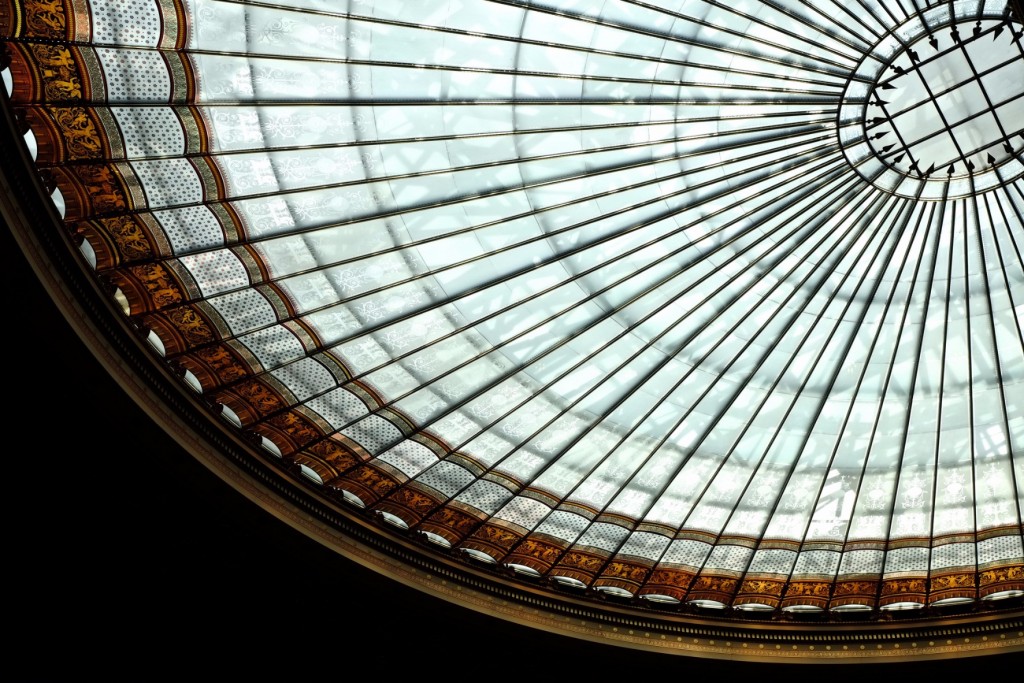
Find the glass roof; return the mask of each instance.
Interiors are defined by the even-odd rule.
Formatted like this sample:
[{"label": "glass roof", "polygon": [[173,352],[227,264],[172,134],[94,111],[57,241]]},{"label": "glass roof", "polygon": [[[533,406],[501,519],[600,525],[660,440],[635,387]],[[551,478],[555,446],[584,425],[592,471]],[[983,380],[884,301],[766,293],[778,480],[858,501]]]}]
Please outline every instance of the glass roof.
[{"label": "glass roof", "polygon": [[[243,431],[257,435],[271,456],[298,462],[312,485],[448,552],[569,585],[661,601],[767,609],[890,608],[1003,595],[1014,586],[978,577],[987,569],[1024,565],[1021,531],[1024,480],[1024,54],[1019,29],[1002,2],[613,1],[293,0],[285,4],[235,0],[90,0],[68,31],[82,41],[83,104],[105,136],[102,156],[125,182],[128,206],[66,214],[98,255],[97,272],[117,284],[133,321],[153,334],[164,357]],[[151,245],[141,258],[104,258],[112,215],[135,219]],[[181,342],[182,319],[194,315],[211,331],[203,340]],[[211,354],[222,349],[242,371],[217,375]],[[163,300],[151,276],[157,266],[178,294]],[[938,578],[967,575],[971,584],[951,593]],[[798,596],[799,583],[825,583],[825,595]],[[302,441],[289,426],[298,420],[316,433]],[[912,578],[931,584],[889,595]],[[844,598],[837,586],[870,583]]]}]

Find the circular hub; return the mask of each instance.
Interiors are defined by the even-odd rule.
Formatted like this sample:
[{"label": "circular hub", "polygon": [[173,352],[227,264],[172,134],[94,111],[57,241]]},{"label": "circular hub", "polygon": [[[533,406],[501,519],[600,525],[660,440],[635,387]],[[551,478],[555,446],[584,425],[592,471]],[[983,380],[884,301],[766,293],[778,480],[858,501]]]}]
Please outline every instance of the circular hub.
[{"label": "circular hub", "polygon": [[1020,26],[1007,23],[1003,17],[950,17],[947,10],[923,13],[881,39],[863,59],[846,90],[840,116],[841,138],[846,156],[860,174],[880,188],[906,196],[934,199],[963,196],[1000,186],[1024,173],[1024,46],[1017,33]]}]

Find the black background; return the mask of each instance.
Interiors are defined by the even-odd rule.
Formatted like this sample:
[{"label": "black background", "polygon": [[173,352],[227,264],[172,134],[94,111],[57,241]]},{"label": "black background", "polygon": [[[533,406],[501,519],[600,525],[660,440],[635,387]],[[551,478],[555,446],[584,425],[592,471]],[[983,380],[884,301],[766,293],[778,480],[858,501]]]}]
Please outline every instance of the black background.
[{"label": "black background", "polygon": [[969,675],[985,671],[1013,681],[1020,671],[1020,655],[874,666],[762,665],[708,660],[609,647],[518,626],[450,604],[381,577],[329,551],[248,502],[182,450],[131,401],[71,332],[24,260],[5,226],[3,358],[7,362],[5,412],[18,440],[6,440],[3,450],[3,602],[0,606],[0,674],[5,680],[314,679],[329,677],[511,680],[593,679],[703,676],[722,677],[870,676]]}]

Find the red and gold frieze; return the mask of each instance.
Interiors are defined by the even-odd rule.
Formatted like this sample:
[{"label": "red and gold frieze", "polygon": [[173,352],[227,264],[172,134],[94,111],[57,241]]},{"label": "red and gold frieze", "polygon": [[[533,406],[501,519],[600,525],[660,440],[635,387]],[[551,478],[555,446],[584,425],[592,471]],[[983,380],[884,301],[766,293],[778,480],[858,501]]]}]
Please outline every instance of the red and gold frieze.
[{"label": "red and gold frieze", "polygon": [[58,40],[69,40],[73,35],[73,8],[68,0],[3,0],[0,5],[3,9],[0,13],[0,37],[38,38]]},{"label": "red and gold frieze", "polygon": [[146,328],[155,332],[160,338],[164,346],[166,356],[170,357],[182,354],[194,349],[219,340],[215,327],[205,313],[196,305],[184,305],[156,313],[140,316],[139,322]]},{"label": "red and gold frieze", "polygon": [[876,602],[879,590],[879,581],[863,579],[851,581],[840,581],[835,584],[832,598],[829,604],[829,608],[851,605],[861,605],[874,607]]},{"label": "red and gold frieze", "polygon": [[923,577],[907,577],[886,580],[882,582],[878,603],[879,607],[902,602],[910,602],[925,603],[928,580]]},{"label": "red and gold frieze", "polygon": [[228,388],[210,394],[211,400],[225,404],[237,414],[245,427],[274,414],[284,410],[290,406],[290,400],[272,383],[263,379],[252,378],[233,384]]},{"label": "red and gold frieze", "polygon": [[1024,591],[1024,564],[1016,564],[995,568],[987,568],[978,574],[979,596],[983,598],[1004,591]]},{"label": "red and gold frieze", "polygon": [[105,272],[104,278],[111,284],[119,288],[129,304],[130,315],[141,315],[180,305],[189,299],[183,284],[171,269],[159,262],[151,262],[126,267]]},{"label": "red and gold frieze", "polygon": [[92,109],[79,106],[42,106],[36,105],[19,108],[18,113],[31,128],[35,137],[37,146],[36,163],[41,166],[45,166],[75,161],[109,159],[109,147],[105,136],[101,132],[102,128]]},{"label": "red and gold frieze", "polygon": [[485,523],[470,535],[460,546],[480,551],[500,560],[505,557],[513,547],[517,545],[523,538],[525,534],[512,530],[504,526],[492,523]]},{"label": "red and gold frieze", "polygon": [[153,236],[143,221],[133,214],[124,214],[95,220],[78,222],[73,227],[74,234],[88,241],[96,255],[96,270],[100,272],[124,265],[153,259],[156,255]]},{"label": "red and gold frieze", "polygon": [[91,95],[80,52],[73,46],[62,44],[29,42],[6,44],[11,61],[10,66],[14,86],[11,95],[12,102],[16,104],[53,103],[77,104],[89,100]]},{"label": "red and gold frieze", "polygon": [[344,474],[364,460],[333,438],[326,438],[312,444],[303,451],[312,456],[322,459],[338,472]]},{"label": "red and gold frieze", "polygon": [[782,580],[761,578],[745,578],[741,583],[732,604],[736,605],[753,604],[761,604],[776,607],[780,604],[782,595],[786,587],[786,582]]},{"label": "red and gold frieze", "polygon": [[824,609],[828,605],[831,593],[832,584],[828,581],[792,581],[787,584],[780,607],[803,606],[812,606]]},{"label": "red and gold frieze", "polygon": [[235,353],[230,344],[214,344],[177,357],[174,361],[180,369],[190,371],[207,391],[239,381],[253,374],[254,370],[239,354]]},{"label": "red and gold frieze", "polygon": [[453,545],[458,544],[471,533],[481,522],[483,518],[475,516],[449,503],[430,515],[421,525],[421,530],[440,536]]},{"label": "red and gold frieze", "polygon": [[589,585],[593,582],[608,560],[608,555],[578,550],[567,551],[549,573],[553,576],[568,577]]},{"label": "red and gold frieze", "polygon": [[680,601],[684,599],[696,573],[675,568],[661,567],[653,570],[644,586],[637,591],[638,596],[651,595],[661,595],[670,597]]},{"label": "red and gold frieze", "polygon": [[695,577],[686,600],[709,600],[729,604],[740,583],[740,578],[733,576],[703,573]]},{"label": "red and gold frieze", "polygon": [[953,598],[975,598],[976,592],[976,574],[972,572],[965,572],[961,571],[946,574],[932,575],[929,581],[928,603]]},{"label": "red and gold frieze", "polygon": [[507,558],[507,562],[527,566],[543,574],[549,571],[569,545],[566,541],[559,543],[557,539],[546,537],[544,541],[539,539],[531,533],[522,541]]},{"label": "red and gold frieze", "polygon": [[[301,413],[295,410],[284,410],[252,425],[252,431],[271,440],[285,456],[307,447],[324,438],[325,434],[321,428]],[[328,451],[317,454],[322,457],[327,457]]]},{"label": "red and gold frieze", "polygon": [[414,483],[411,483],[401,487],[386,498],[376,504],[374,509],[396,515],[410,524],[416,524],[431,513],[444,502],[435,495]]},{"label": "red and gold frieze", "polygon": [[56,187],[60,189],[65,205],[65,221],[70,222],[99,217],[103,214],[121,214],[134,208],[127,187],[126,181],[118,167],[113,164],[85,164],[81,165],[48,168],[47,171]]},{"label": "red and gold frieze", "polygon": [[639,561],[613,560],[607,563],[593,584],[594,587],[611,587],[623,589],[635,593],[647,578],[651,570],[653,563],[645,564]]},{"label": "red and gold frieze", "polygon": [[370,464],[364,464],[354,469],[330,483],[334,488],[346,491],[355,495],[368,507],[373,505],[381,499],[396,490],[400,484],[392,475]]}]

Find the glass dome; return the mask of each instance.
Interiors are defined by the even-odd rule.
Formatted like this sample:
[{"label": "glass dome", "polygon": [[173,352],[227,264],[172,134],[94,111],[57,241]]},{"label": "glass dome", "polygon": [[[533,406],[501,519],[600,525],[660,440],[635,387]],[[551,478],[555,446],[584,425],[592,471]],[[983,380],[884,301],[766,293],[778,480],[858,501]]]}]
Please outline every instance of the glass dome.
[{"label": "glass dome", "polygon": [[1020,19],[1005,2],[929,2],[465,1],[18,0],[0,24],[6,50],[5,87],[55,215],[124,320],[215,422],[250,445],[251,454],[323,513],[323,527],[372,529],[373,541],[425,554],[424,561],[586,610],[634,610],[655,625],[708,612],[738,625],[817,614],[819,629],[857,613],[878,621],[936,606],[993,605],[1024,590],[1021,512],[1024,495],[1024,60]]}]

